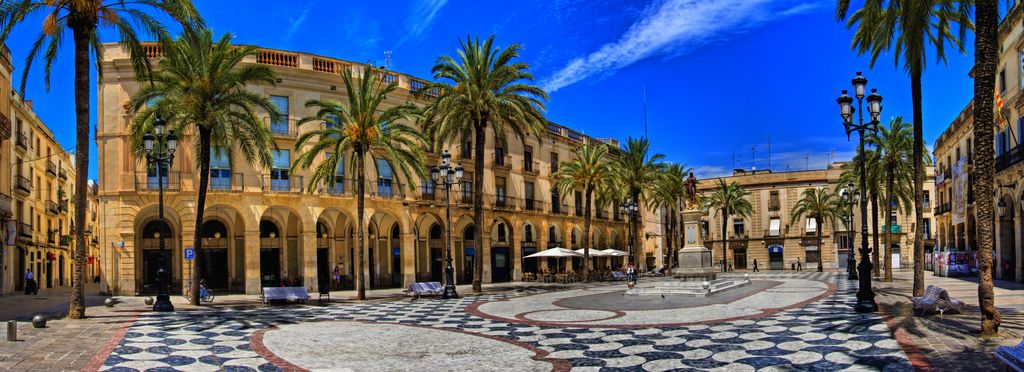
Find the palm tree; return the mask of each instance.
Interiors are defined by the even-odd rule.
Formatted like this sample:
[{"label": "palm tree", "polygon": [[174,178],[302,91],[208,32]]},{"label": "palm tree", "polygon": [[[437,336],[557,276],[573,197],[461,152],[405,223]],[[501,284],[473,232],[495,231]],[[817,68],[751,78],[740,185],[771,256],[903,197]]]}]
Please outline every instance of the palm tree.
[{"label": "palm tree", "polygon": [[652,199],[653,205],[658,209],[665,208],[668,212],[668,223],[666,229],[666,247],[669,252],[668,256],[667,271],[671,273],[679,247],[676,243],[679,238],[679,233],[677,217],[678,210],[682,207],[682,202],[688,197],[685,182],[687,176],[692,169],[677,163],[667,163],[655,188]]},{"label": "palm tree", "polygon": [[[416,96],[433,95],[432,100],[423,110],[422,123],[428,133],[437,143],[448,143],[460,137],[465,133],[471,133],[474,140],[473,204],[474,224],[480,232],[484,228],[483,213],[483,195],[485,144],[486,128],[490,128],[497,142],[504,142],[510,131],[523,143],[527,135],[533,135],[539,140],[544,132],[547,122],[543,115],[547,94],[543,89],[533,84],[534,78],[527,63],[517,61],[522,45],[515,43],[501,49],[493,45],[494,35],[483,41],[467,37],[466,41],[460,41],[457,60],[449,56],[440,56],[432,69],[435,81],[416,91]],[[473,292],[480,292],[483,267],[483,255],[478,253],[474,257]],[[475,245],[483,252],[484,241],[483,234],[475,234]]]},{"label": "palm tree", "polygon": [[883,259],[884,269],[883,281],[892,282],[892,228],[891,217],[893,213],[893,208],[902,209],[911,207],[912,191],[912,171],[909,158],[912,146],[912,133],[909,123],[903,122],[901,117],[896,117],[890,122],[889,127],[880,126],[878,133],[871,133],[866,140],[877,149],[881,155],[878,163],[881,175],[884,179],[885,201],[885,254]]},{"label": "palm tree", "polygon": [[[45,65],[45,87],[49,89],[51,68],[59,53],[66,31],[71,31],[74,44],[74,79],[76,130],[76,152],[75,160],[77,176],[74,193],[75,221],[86,221],[88,176],[89,165],[90,53],[99,61],[103,54],[103,46],[99,41],[98,34],[101,28],[116,30],[120,37],[120,43],[129,53],[133,67],[137,73],[147,70],[150,66],[138,38],[138,33],[132,26],[137,26],[152,37],[165,38],[166,33],[162,24],[146,10],[167,14],[173,20],[185,26],[203,23],[190,0],[173,0],[128,2],[116,0],[21,0],[0,2],[0,44],[5,43],[14,27],[26,21],[34,23],[37,15],[45,15],[41,32],[29,51],[23,72],[20,90],[24,97],[26,80],[34,60],[41,56]],[[85,223],[78,223],[74,230],[75,244],[72,294],[67,317],[71,319],[85,318],[85,274],[86,254]],[[97,69],[98,79],[102,80],[102,71]]]},{"label": "palm tree", "polygon": [[727,242],[727,228],[729,216],[735,216],[746,217],[753,213],[753,208],[750,202],[745,198],[751,193],[736,182],[727,183],[720,178],[717,185],[705,202],[708,209],[715,209],[715,217],[720,213],[722,216],[722,271],[726,272]]},{"label": "palm tree", "polygon": [[602,143],[588,143],[577,147],[574,151],[575,159],[561,163],[558,170],[551,176],[554,180],[554,188],[558,190],[561,195],[567,194],[573,190],[579,188],[583,189],[585,197],[584,212],[584,227],[582,244],[584,251],[583,277],[585,281],[589,281],[590,252],[591,204],[595,192],[602,192],[606,188],[610,186],[611,168],[606,158],[608,151],[607,145]]},{"label": "palm tree", "polygon": [[309,125],[316,128],[300,135],[295,145],[296,153],[302,151],[292,165],[291,170],[311,168],[318,160],[306,190],[311,193],[324,183],[333,183],[342,154],[348,154],[350,166],[357,176],[357,250],[356,287],[358,300],[365,300],[364,259],[364,241],[365,179],[367,158],[387,158],[399,169],[406,180],[427,176],[422,148],[428,139],[415,128],[402,122],[416,119],[418,109],[410,104],[384,108],[383,104],[387,96],[397,89],[397,81],[385,85],[377,80],[379,70],[366,67],[359,78],[354,78],[351,70],[347,70],[341,75],[349,97],[346,103],[330,100],[310,100],[305,103],[305,108],[316,108],[316,113],[298,120],[298,126]]},{"label": "palm tree", "polygon": [[[629,137],[624,150],[619,155],[613,165],[617,182],[628,192],[627,196],[637,203],[638,207],[642,209],[646,206],[651,205],[654,187],[661,176],[661,171],[663,167],[662,160],[666,157],[661,153],[649,155],[650,140],[645,137],[637,138]],[[638,216],[640,225],[632,231],[635,236],[629,237],[633,242],[630,254],[631,259],[637,257],[641,251],[638,246],[642,245],[642,241],[639,237],[643,235],[642,217]]]},{"label": "palm tree", "polygon": [[[169,126],[182,133],[195,134],[199,139],[193,142],[199,174],[193,246],[197,251],[202,249],[202,229],[210,172],[211,152],[215,151],[226,156],[230,165],[234,146],[248,163],[268,167],[272,164],[270,149],[274,147],[269,129],[256,114],[256,110],[263,110],[276,119],[282,114],[266,96],[251,92],[246,86],[256,84],[275,85],[275,75],[271,69],[262,65],[242,64],[244,59],[258,54],[257,48],[249,46],[239,47],[230,45],[232,34],[224,34],[215,43],[210,29],[187,29],[177,40],[165,40],[161,42],[163,54],[157,63],[157,70],[139,75],[141,86],[128,103],[135,112],[142,111],[134,118],[131,129],[133,149],[138,156],[142,156],[141,139],[144,133],[149,132],[155,119],[159,116],[167,119]],[[199,256],[191,262],[194,275],[189,291],[191,304],[199,306]]]},{"label": "palm tree", "polygon": [[880,152],[872,149],[865,149],[864,154],[859,154],[854,157],[853,161],[844,165],[841,175],[841,183],[847,183],[852,182],[856,185],[859,185],[860,173],[859,169],[861,160],[865,158],[867,162],[865,165],[866,177],[865,184],[868,190],[863,195],[868,200],[871,205],[870,211],[873,246],[872,254],[873,266],[873,276],[881,276],[881,264],[879,263],[880,255],[880,235],[878,230],[879,226],[880,203],[882,191],[882,182],[880,181],[881,167],[879,166]]},{"label": "palm tree", "polygon": [[844,211],[837,195],[826,188],[823,187],[819,188],[809,188],[804,190],[802,197],[793,207],[791,214],[791,221],[797,221],[805,217],[814,219],[816,226],[816,233],[818,252],[817,269],[818,273],[823,271],[822,255],[823,250],[822,231],[826,223],[830,221],[834,224],[835,218],[840,217]]},{"label": "palm tree", "polygon": [[[923,226],[923,159],[922,77],[926,64],[926,51],[934,49],[936,62],[945,62],[945,49],[947,45],[954,47],[961,53],[965,53],[963,42],[967,30],[972,27],[970,16],[973,0],[886,0],[867,1],[847,19],[851,0],[837,0],[835,17],[837,21],[846,21],[847,28],[857,27],[853,37],[852,47],[860,54],[870,53],[872,67],[881,54],[892,50],[896,56],[895,61],[897,65],[902,61],[905,69],[911,79],[913,114],[913,166],[915,226]],[[913,296],[923,296],[923,278],[923,230],[917,227],[914,231],[915,278]],[[993,61],[993,80],[995,64]]]},{"label": "palm tree", "polygon": [[[978,195],[987,196],[976,199],[977,227],[977,236],[979,247],[979,284],[978,291],[981,314],[981,333],[984,337],[997,334],[1002,317],[994,304],[994,294],[992,273],[993,261],[993,224],[994,218],[992,200],[989,196],[993,194],[994,172],[993,129],[994,122],[993,113],[989,108],[994,108],[995,78],[1000,47],[998,1],[994,0],[977,0],[976,21],[974,84],[974,106],[982,109],[975,110],[974,117],[975,174],[976,180],[975,188]],[[915,284],[917,264],[915,261]],[[919,257],[915,250],[915,260]]]}]

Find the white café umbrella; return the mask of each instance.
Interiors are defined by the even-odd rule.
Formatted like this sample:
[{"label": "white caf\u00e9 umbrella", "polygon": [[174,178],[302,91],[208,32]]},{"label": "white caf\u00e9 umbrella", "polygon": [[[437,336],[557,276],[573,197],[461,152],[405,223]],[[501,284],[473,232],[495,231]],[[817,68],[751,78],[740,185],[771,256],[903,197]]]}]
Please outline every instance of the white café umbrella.
[{"label": "white caf\u00e9 umbrella", "polygon": [[[603,257],[608,256],[610,255],[602,250],[600,250],[591,248],[589,252],[589,256],[592,257]],[[584,256],[584,249],[578,249],[574,251],[582,256],[583,254]]]},{"label": "white caf\u00e9 umbrella", "polygon": [[576,252],[566,248],[554,247],[523,257],[526,258],[554,258],[577,257],[582,257],[582,254]]},{"label": "white caf\u00e9 umbrella", "polygon": [[610,248],[609,249],[601,250],[600,252],[604,253],[605,256],[609,256],[620,257],[628,256],[628,253],[623,251]]}]

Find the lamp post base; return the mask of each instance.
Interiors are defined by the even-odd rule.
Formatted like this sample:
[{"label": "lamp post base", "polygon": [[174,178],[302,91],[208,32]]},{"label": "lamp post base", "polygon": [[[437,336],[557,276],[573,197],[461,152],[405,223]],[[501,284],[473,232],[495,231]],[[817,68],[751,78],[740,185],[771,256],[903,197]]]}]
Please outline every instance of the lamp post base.
[{"label": "lamp post base", "polygon": [[170,296],[167,294],[159,294],[156,296],[156,300],[153,306],[153,311],[162,312],[169,312],[174,311],[174,307],[170,301]]},{"label": "lamp post base", "polygon": [[459,296],[454,285],[450,284],[449,284],[445,286],[445,287],[441,297],[443,299],[455,299],[459,298]]},{"label": "lamp post base", "polygon": [[872,300],[863,300],[865,301],[858,300],[857,304],[854,306],[854,310],[859,313],[873,313],[878,311],[878,307],[876,303]]}]

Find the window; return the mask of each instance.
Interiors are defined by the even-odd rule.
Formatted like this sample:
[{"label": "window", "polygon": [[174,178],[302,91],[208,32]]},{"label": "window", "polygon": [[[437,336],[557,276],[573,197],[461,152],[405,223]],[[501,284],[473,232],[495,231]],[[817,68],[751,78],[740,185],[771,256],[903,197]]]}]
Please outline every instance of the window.
[{"label": "window", "polygon": [[[157,168],[156,164],[149,163],[151,164],[147,164],[147,189],[159,189],[161,182],[164,188],[168,188],[168,171],[167,167],[160,167],[160,171],[158,175]],[[31,168],[30,171],[31,174]]]},{"label": "window", "polygon": [[817,222],[815,218],[808,218],[806,224],[806,233],[809,234],[813,234],[817,232]]},{"label": "window", "polygon": [[930,220],[931,219],[925,218],[922,222],[922,228],[923,238],[926,239],[932,239],[931,235]]},{"label": "window", "polygon": [[524,192],[525,196],[526,210],[535,210],[534,199],[534,184],[531,182],[526,182],[524,185]]},{"label": "window", "polygon": [[495,177],[495,206],[500,207],[506,207],[506,179],[503,177]]},{"label": "window", "polygon": [[999,90],[1000,94],[1005,93],[1005,87],[1006,83],[1005,76],[1005,70],[1000,70],[999,72],[998,79]]},{"label": "window", "polygon": [[971,146],[972,141],[969,137],[966,141],[967,162],[971,164],[973,164],[972,151],[972,144]]},{"label": "window", "polygon": [[779,191],[770,191],[769,198],[769,211],[780,211],[780,206]]},{"label": "window", "polygon": [[926,190],[923,193],[923,199],[922,208],[927,209],[931,208],[930,207],[930,192]]},{"label": "window", "polygon": [[779,218],[772,218],[770,219],[768,235],[770,236],[774,236],[776,237],[780,235],[781,222]]},{"label": "window", "polygon": [[393,172],[389,162],[387,160],[377,158],[375,161],[378,174],[377,185],[377,192],[378,196],[387,197],[393,197]]},{"label": "window", "polygon": [[231,188],[231,171],[229,163],[227,149],[216,147],[211,149],[210,158],[210,188],[216,190],[227,190]]},{"label": "window", "polygon": [[552,188],[551,197],[552,209],[553,213],[561,213],[562,209],[561,200],[560,196],[557,190],[553,189]]},{"label": "window", "polygon": [[583,195],[580,191],[576,191],[575,194],[575,208],[576,216],[583,216]]},{"label": "window", "polygon": [[290,150],[272,150],[273,160],[270,177],[271,190],[278,191],[287,191],[291,189],[289,174],[290,154]]},{"label": "window", "polygon": [[524,230],[524,241],[529,242],[533,242],[533,235],[532,226],[530,225],[525,225]]},{"label": "window", "polygon": [[891,226],[896,226],[898,225],[897,214],[894,212],[893,212],[890,217],[889,224]]},{"label": "window", "polygon": [[733,223],[734,237],[742,237],[745,235],[744,220],[741,218],[734,218]]},{"label": "window", "polygon": [[497,165],[505,165],[505,157],[504,148],[501,146],[496,146],[494,150],[494,164]]},{"label": "window", "polygon": [[852,243],[851,243],[849,234],[840,234],[842,235],[838,235],[838,241],[839,249],[848,250],[852,249]]},{"label": "window", "polygon": [[558,153],[554,152],[550,152],[551,162],[551,173],[557,172],[558,168],[559,158]]},{"label": "window", "polygon": [[289,109],[288,96],[272,96],[270,97],[273,104],[278,108],[282,115],[278,120],[272,120],[270,127],[272,133],[277,134],[287,134],[289,130],[288,125]]},{"label": "window", "polygon": [[433,180],[428,177],[423,177],[421,180],[421,191],[422,195],[426,196],[427,198],[432,199],[435,192],[435,184]]},{"label": "window", "polygon": [[461,158],[468,159],[472,158],[472,149],[473,145],[472,136],[468,131],[463,134],[462,139]]},{"label": "window", "polygon": [[505,242],[507,237],[505,225],[503,223],[499,223],[497,227],[497,238],[499,242]]},{"label": "window", "polygon": [[469,180],[473,178],[469,174],[465,174],[464,178],[460,185],[462,202],[466,204],[472,203],[473,195],[473,183]]},{"label": "window", "polygon": [[325,128],[332,128],[340,125],[341,121],[339,117],[333,114],[329,113],[325,115]]},{"label": "window", "polygon": [[532,155],[532,146],[524,146],[524,171],[529,172],[534,171]]},{"label": "window", "polygon": [[[328,192],[331,194],[344,194],[345,190],[345,185],[344,181],[345,173],[345,162],[343,157],[339,157],[333,182],[330,186]],[[329,157],[334,154],[328,154]]]}]

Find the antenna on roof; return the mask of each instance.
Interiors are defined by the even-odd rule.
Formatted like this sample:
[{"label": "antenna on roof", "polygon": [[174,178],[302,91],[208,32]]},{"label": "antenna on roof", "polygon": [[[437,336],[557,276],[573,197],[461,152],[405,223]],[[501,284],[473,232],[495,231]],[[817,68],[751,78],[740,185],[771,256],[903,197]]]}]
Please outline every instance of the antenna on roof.
[{"label": "antenna on roof", "polygon": [[392,51],[387,49],[384,53],[384,57],[385,61],[384,62],[384,66],[386,70],[391,70],[392,66],[392,60],[391,55],[392,57]]},{"label": "antenna on roof", "polygon": [[751,170],[754,171],[756,170],[756,144],[754,145],[752,145],[752,150],[751,148],[752,154],[752,165]]}]

